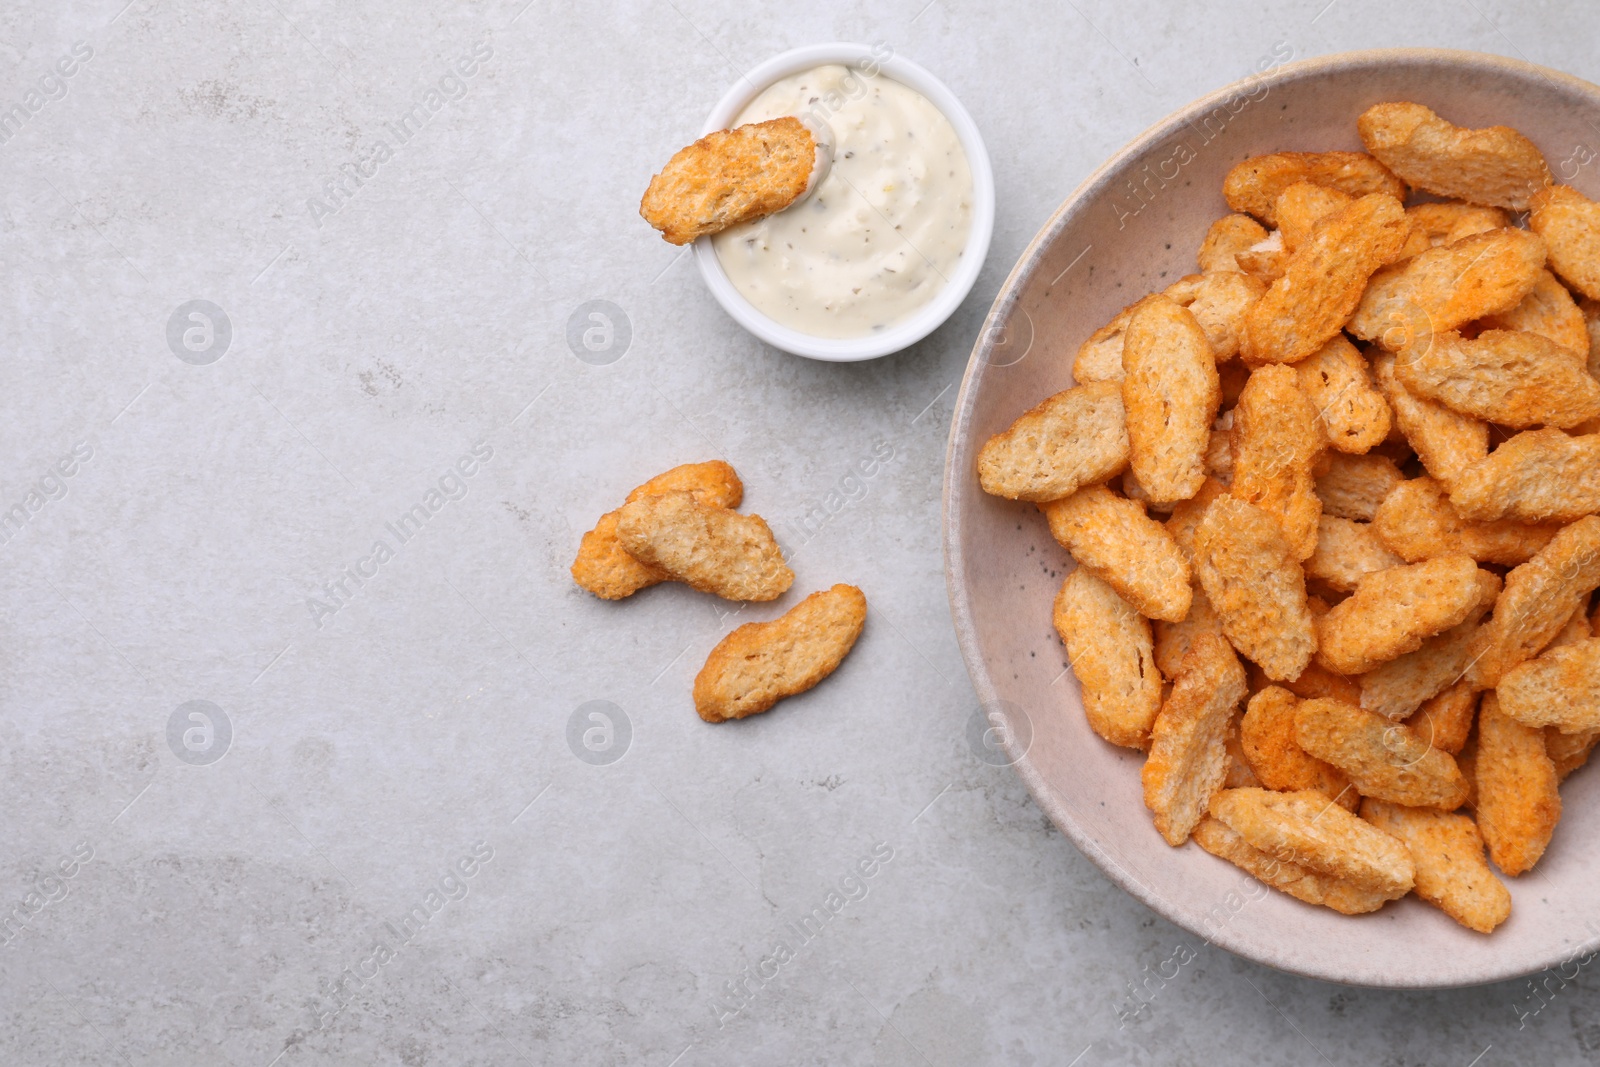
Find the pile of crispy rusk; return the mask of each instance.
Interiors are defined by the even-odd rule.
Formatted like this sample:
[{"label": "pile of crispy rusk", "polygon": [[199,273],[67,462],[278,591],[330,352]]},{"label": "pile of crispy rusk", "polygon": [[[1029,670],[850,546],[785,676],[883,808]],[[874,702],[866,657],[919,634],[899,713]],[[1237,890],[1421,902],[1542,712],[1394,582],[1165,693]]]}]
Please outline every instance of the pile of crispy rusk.
[{"label": "pile of crispy rusk", "polygon": [[[1483,856],[1511,877],[1535,867],[1562,813],[1558,784],[1585,761],[1600,735],[1600,642],[1588,613],[1600,566],[1600,205],[1553,181],[1541,152],[1515,129],[1460,129],[1417,103],[1380,103],[1358,117],[1367,152],[1278,153],[1244,160],[1226,175],[1223,193],[1233,213],[1211,225],[1198,254],[1201,271],[1127,307],[1077,351],[1073,387],[1048,398],[984,445],[976,466],[987,493],[1036,503],[1075,562],[1053,606],[1090,725],[1105,741],[1146,751],[1142,787],[1157,830],[1174,847],[1189,840],[1296,898],[1349,914],[1371,912],[1411,891],[1467,927],[1487,934],[1510,915],[1510,896]],[[1405,208],[1408,190],[1432,196]]]},{"label": "pile of crispy rusk", "polygon": [[[578,586],[605,600],[619,600],[664,581],[677,581],[728,600],[765,602],[776,599],[792,586],[795,576],[766,522],[758,515],[738,513],[745,487],[733,468],[723,461],[712,461],[676,466],[630,491],[623,506],[606,514],[583,536],[570,573]],[[841,584],[811,594],[776,620],[743,624],[715,646],[692,686],[697,713],[707,722],[720,722],[764,712],[783,699],[809,690],[837,669],[863,631],[867,601],[858,587]]]}]

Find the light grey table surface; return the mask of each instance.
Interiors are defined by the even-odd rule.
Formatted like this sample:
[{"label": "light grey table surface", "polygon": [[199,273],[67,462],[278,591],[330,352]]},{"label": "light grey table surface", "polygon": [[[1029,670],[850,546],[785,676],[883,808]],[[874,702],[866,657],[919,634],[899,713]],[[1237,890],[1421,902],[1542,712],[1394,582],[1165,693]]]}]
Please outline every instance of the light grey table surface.
[{"label": "light grey table surface", "polygon": [[[1431,994],[1364,991],[1286,977],[1208,947],[1123,895],[1046,823],[1011,771],[976,759],[965,736],[975,705],[949,621],[938,532],[941,468],[955,390],[986,307],[1028,238],[1086,173],[1150,122],[1276,56],[1415,43],[1503,52],[1600,80],[1600,8],[1573,3],[1121,2],[755,6],[690,0],[619,5],[170,0],[9,3],[0,17],[0,164],[4,241],[0,691],[0,1064],[428,1064],[1437,1064],[1584,1063],[1600,1057],[1600,999],[1592,973]],[[820,365],[763,348],[723,316],[686,260],[636,217],[642,187],[741,72],[786,47],[832,39],[883,42],[948,81],[988,138],[1000,201],[989,265],[959,314],[913,351],[861,366]],[[794,557],[798,585],[784,602],[737,611],[678,586],[604,604],[574,589],[566,571],[580,534],[650,473],[711,456],[730,460]],[[860,584],[873,605],[864,638],[835,678],[768,716],[721,728],[697,720],[688,687],[721,635],[838,580]],[[574,357],[568,320],[594,298],[620,307],[632,334],[609,364]],[[614,705],[606,765],[577,758],[608,741],[589,701]],[[428,518],[403,541],[388,526],[420,504]],[[819,910],[830,918],[813,937],[793,926]],[[878,454],[874,476],[851,481],[857,460]],[[404,139],[393,127],[421,101]]]}]

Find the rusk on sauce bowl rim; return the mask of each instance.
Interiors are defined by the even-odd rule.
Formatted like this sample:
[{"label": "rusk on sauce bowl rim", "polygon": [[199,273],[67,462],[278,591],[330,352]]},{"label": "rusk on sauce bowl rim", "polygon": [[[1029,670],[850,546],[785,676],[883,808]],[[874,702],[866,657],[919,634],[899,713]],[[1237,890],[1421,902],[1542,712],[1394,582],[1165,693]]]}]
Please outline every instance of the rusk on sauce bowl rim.
[{"label": "rusk on sauce bowl rim", "polygon": [[994,182],[989,158],[976,124],[950,89],[922,67],[901,58],[885,45],[830,43],[797,48],[766,60],[733,86],[712,110],[701,135],[730,127],[749,104],[775,82],[830,63],[877,74],[904,85],[927,99],[951,124],[964,151],[972,180],[970,229],[957,267],[934,296],[905,319],[879,331],[861,337],[829,338],[814,336],[772,319],[736,289],[719,259],[711,237],[700,237],[693,243],[704,283],[727,313],[751,334],[781,350],[823,361],[850,362],[876,358],[911,347],[945,322],[969,293],[983,265],[992,234],[994,214]]},{"label": "rusk on sauce bowl rim", "polygon": [[[1125,305],[1199,270],[1193,257],[1210,223],[1230,213],[1220,190],[1224,173],[1246,157],[1279,151],[1362,150],[1355,118],[1376,102],[1415,100],[1464,127],[1510,126],[1529,136],[1543,152],[1557,181],[1600,197],[1599,136],[1588,119],[1600,109],[1600,88],[1569,75],[1498,56],[1449,50],[1394,49],[1345,53],[1277,66],[1195,101],[1144,132],[1085,179],[1041,228],[1003,284],[978,338],[956,403],[946,461],[943,522],[947,585],[958,641],[981,707],[1012,707],[1028,729],[1004,731],[1007,754],[1041,810],[1117,885],[1202,942],[1281,970],[1322,980],[1388,988],[1442,988],[1506,980],[1585,959],[1600,943],[1600,769],[1579,770],[1562,785],[1563,820],[1537,869],[1503,881],[1514,898],[1511,917],[1490,936],[1477,934],[1412,896],[1367,916],[1347,917],[1274,891],[1193,843],[1171,849],[1156,832],[1141,792],[1141,753],[1100,741],[1085,721],[1079,689],[1051,623],[1051,606],[1068,565],[1036,508],[985,495],[974,468],[983,443],[1045,397],[1072,385],[1071,366],[1078,346]],[[1519,995],[1509,1009],[1533,1013]]]}]

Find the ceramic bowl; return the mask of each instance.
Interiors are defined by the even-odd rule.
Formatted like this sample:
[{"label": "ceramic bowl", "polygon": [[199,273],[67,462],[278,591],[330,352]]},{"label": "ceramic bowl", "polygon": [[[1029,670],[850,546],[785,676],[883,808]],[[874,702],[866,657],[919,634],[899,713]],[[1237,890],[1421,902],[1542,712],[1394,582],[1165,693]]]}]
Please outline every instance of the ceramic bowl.
[{"label": "ceramic bowl", "polygon": [[973,179],[971,228],[959,266],[936,296],[909,318],[884,331],[859,338],[819,338],[777,322],[750,303],[732,284],[718,259],[710,237],[695,240],[695,254],[705,284],[727,313],[751,334],[784,351],[824,361],[849,362],[871,359],[901,351],[925,337],[950,317],[972,288],[985,260],[992,233],[995,206],[992,167],[979,129],[955,95],[927,70],[903,58],[886,45],[831,43],[802,47],[775,56],[748,73],[723,96],[709,116],[701,136],[730,126],[745,107],[770,85],[782,79],[827,63],[880,72],[923,95],[949,120],[963,146]]},{"label": "ceramic bowl", "polygon": [[1349,53],[1286,65],[1203,98],[1150,128],[1091,175],[1070,195],[1029,244],[996,299],[970,361],[956,407],[947,457],[943,517],[948,589],[960,646],[984,710],[999,717],[1004,751],[1037,802],[1068,838],[1118,885],[1195,937],[1272,967],[1310,977],[1367,986],[1422,988],[1467,985],[1511,978],[1551,967],[1600,944],[1600,768],[1580,769],[1563,787],[1564,814],[1551,845],[1535,872],[1506,881],[1514,900],[1512,917],[1489,937],[1473,933],[1412,896],[1364,917],[1345,917],[1266,889],[1242,871],[1191,843],[1173,850],[1158,836],[1141,798],[1141,753],[1105,744],[1086,726],[1078,687],[1051,622],[1051,604],[1071,563],[1034,507],[987,496],[979,489],[974,462],[982,444],[1043,398],[1071,385],[1071,360],[1082,341],[1126,304],[1197,269],[1194,256],[1209,223],[1228,212],[1220,191],[1225,171],[1246,157],[1278,150],[1361,150],[1355,118],[1372,103],[1420,101],[1455,123],[1472,127],[1506,124],[1523,131],[1542,149],[1558,179],[1600,198],[1600,136],[1589,119],[1600,112],[1600,87],[1528,64],[1477,53],[1409,49]]}]

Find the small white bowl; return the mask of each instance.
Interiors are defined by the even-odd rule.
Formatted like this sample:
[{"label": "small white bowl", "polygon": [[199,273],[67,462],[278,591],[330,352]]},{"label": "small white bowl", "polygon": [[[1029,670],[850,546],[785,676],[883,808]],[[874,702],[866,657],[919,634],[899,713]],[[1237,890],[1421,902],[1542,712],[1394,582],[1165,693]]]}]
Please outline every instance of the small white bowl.
[{"label": "small white bowl", "polygon": [[970,291],[984,263],[992,234],[995,204],[992,168],[979,129],[955,95],[927,70],[894,54],[887,46],[831,43],[803,47],[777,55],[755,68],[724,95],[708,117],[702,135],[728,128],[755,97],[778,80],[828,63],[855,67],[875,65],[881,74],[922,94],[948,119],[962,144],[973,180],[971,228],[957,270],[935,297],[910,317],[888,330],[857,338],[821,338],[779,323],[752,305],[732,284],[718,259],[710,237],[695,240],[696,255],[705,284],[727,313],[750,333],[783,351],[824,361],[851,362],[876,358],[905,349],[928,335],[950,317]]}]

